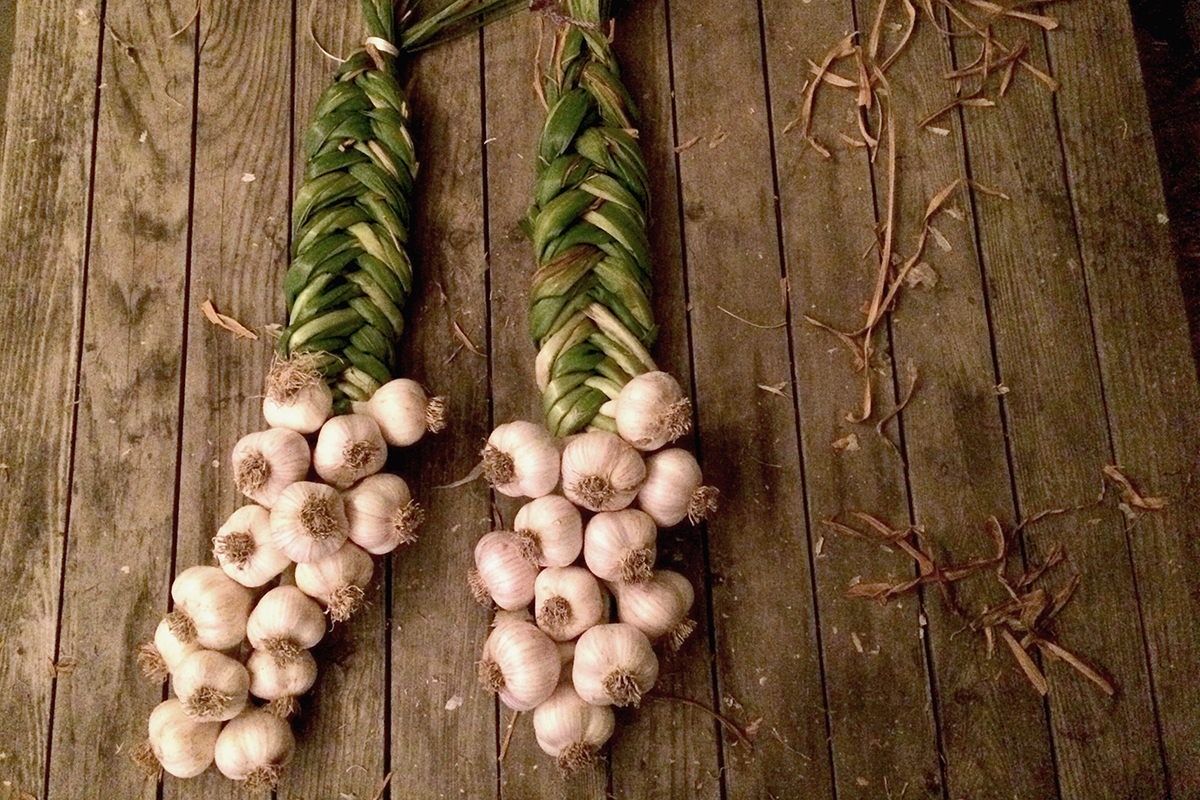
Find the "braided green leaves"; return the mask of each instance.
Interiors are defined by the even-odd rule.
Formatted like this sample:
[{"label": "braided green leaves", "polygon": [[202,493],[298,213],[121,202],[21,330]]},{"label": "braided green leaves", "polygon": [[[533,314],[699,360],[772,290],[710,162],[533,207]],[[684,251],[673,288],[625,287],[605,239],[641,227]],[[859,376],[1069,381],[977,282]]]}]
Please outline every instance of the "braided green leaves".
[{"label": "braided green leaves", "polygon": [[649,194],[649,173],[636,139],[637,112],[620,78],[618,66],[601,26],[608,20],[603,0],[568,0],[568,19],[557,39],[545,90],[549,107],[540,140],[534,202],[526,221],[537,262],[531,293],[530,326],[537,347],[536,376],[548,428],[560,437],[590,426],[615,430],[613,419],[600,410],[633,377],[656,369],[648,350],[657,332],[652,315],[650,247],[646,231]]}]

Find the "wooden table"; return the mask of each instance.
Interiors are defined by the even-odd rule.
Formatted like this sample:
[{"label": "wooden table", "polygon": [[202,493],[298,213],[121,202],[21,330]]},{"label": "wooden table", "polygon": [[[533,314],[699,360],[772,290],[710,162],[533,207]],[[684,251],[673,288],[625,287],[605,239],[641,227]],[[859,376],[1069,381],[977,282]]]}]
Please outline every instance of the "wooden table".
[{"label": "wooden table", "polygon": [[[370,800],[387,774],[392,798],[1200,798],[1200,506],[1194,480],[1200,446],[1200,401],[1126,2],[1085,0],[1047,5],[1060,27],[997,25],[1000,38],[1030,37],[1025,59],[1061,83],[1055,94],[1023,67],[994,107],[960,106],[921,129],[922,118],[954,98],[943,74],[975,60],[977,43],[942,38],[924,20],[888,76],[897,134],[893,251],[913,256],[927,203],[954,180],[961,183],[934,216],[920,271],[874,336],[872,418],[859,425],[864,375],[835,336],[804,319],[857,329],[879,272],[874,229],[888,218],[888,148],[869,158],[854,120],[854,93],[824,84],[814,106],[812,133],[831,158],[807,144],[801,123],[811,66],[851,30],[869,31],[876,4],[867,0],[645,0],[620,13],[616,46],[645,117],[640,134],[657,191],[653,212],[660,364],[688,384],[697,410],[694,448],[725,501],[715,521],[663,534],[663,558],[698,586],[698,633],[665,664],[658,696],[625,713],[602,765],[566,783],[538,750],[526,715],[497,759],[512,716],[475,685],[475,664],[491,615],[471,600],[463,582],[474,542],[493,525],[486,485],[440,488],[469,473],[493,424],[538,415],[524,297],[532,255],[516,224],[527,203],[541,113],[530,86],[540,21],[524,14],[418,59],[412,85],[421,181],[418,284],[404,345],[405,372],[449,397],[451,428],[395,464],[431,511],[420,543],[391,557],[362,616],[335,629],[317,651],[323,670],[296,726],[300,748],[277,793],[281,799]],[[301,171],[300,134],[333,66],[313,43],[306,4],[192,0],[0,2],[0,85],[7,83],[0,196],[0,373],[9,387],[0,401],[0,800],[157,796],[128,759],[162,690],[141,678],[132,656],[166,610],[172,575],[210,558],[210,536],[240,501],[226,459],[235,439],[262,426],[259,399],[270,343],[237,339],[204,319],[204,300],[261,333],[284,316],[279,282],[288,257],[290,199]],[[932,583],[883,605],[846,596],[853,584],[916,579],[914,561],[898,549],[837,534],[829,519],[866,529],[857,509],[900,529],[919,525],[921,547],[944,565],[992,555],[991,516],[1012,536],[1010,575],[1044,563],[1061,543],[1066,559],[1038,583],[1053,591],[1078,574],[1079,588],[1051,628],[1056,641],[1115,685],[1113,698],[1043,648],[1030,648],[1050,687],[1043,700],[994,628],[993,653]],[[311,28],[327,50],[346,54],[362,35],[355,3],[316,0]],[[213,769],[194,781],[163,780],[164,798],[244,797]],[[1008,599],[990,572],[955,585],[956,603],[974,613]],[[1121,487],[1101,474],[1112,463],[1162,510],[1119,509]],[[887,20],[907,25],[903,4],[892,3]],[[888,422],[916,374],[911,402]],[[834,66],[853,80],[853,60]]]}]

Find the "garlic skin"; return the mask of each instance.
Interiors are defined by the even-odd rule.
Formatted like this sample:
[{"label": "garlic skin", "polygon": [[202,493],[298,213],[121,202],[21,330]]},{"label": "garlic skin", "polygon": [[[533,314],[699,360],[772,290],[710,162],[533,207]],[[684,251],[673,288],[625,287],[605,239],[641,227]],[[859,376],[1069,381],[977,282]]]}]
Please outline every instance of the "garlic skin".
[{"label": "garlic skin", "polygon": [[308,444],[301,434],[285,428],[272,428],[267,430],[248,434],[240,439],[233,449],[231,457],[235,485],[240,492],[251,500],[269,509],[273,506],[280,493],[289,485],[304,478],[310,466],[310,454]]},{"label": "garlic skin", "polygon": [[224,725],[216,741],[214,760],[219,771],[228,778],[242,782],[252,791],[258,792],[271,790],[277,785],[282,768],[291,760],[295,749],[295,739],[289,723],[261,709],[248,709]]},{"label": "garlic skin", "polygon": [[537,743],[546,754],[554,758],[560,770],[567,776],[594,763],[598,752],[611,737],[615,729],[615,715],[610,706],[599,706],[588,703],[576,692],[570,681],[563,680],[552,695],[533,711],[533,726]]},{"label": "garlic skin", "polygon": [[407,483],[397,475],[380,472],[365,478],[342,495],[348,526],[348,538],[367,552],[376,555],[387,554],[401,544],[411,544],[417,540],[416,530],[425,518],[425,511],[413,500]]},{"label": "garlic skin", "polygon": [[233,658],[212,650],[198,650],[187,657],[178,664],[171,677],[172,687],[186,714],[200,721],[217,722],[229,720],[241,713],[247,704],[250,679],[245,667]]},{"label": "garlic skin", "polygon": [[641,451],[654,451],[688,432],[691,427],[691,403],[675,379],[666,372],[654,371],[637,376],[627,383],[615,399],[614,419],[620,436]]},{"label": "garlic skin", "polygon": [[535,579],[534,603],[537,626],[555,641],[564,641],[574,639],[589,628],[600,623],[603,616],[606,596],[596,577],[586,568],[575,566],[545,568]]},{"label": "garlic skin", "polygon": [[214,760],[216,742],[222,725],[218,722],[199,721],[186,714],[179,699],[173,698],[160,703],[150,715],[148,725],[148,741],[132,753],[133,760],[149,774],[156,774],[159,767],[177,778],[190,778],[202,774]]},{"label": "garlic skin", "polygon": [[292,661],[282,663],[270,652],[253,649],[245,665],[250,678],[249,694],[269,702],[263,710],[285,719],[295,714],[298,706],[295,698],[307,692],[315,684],[318,674],[318,667],[315,659],[309,650],[300,650]]},{"label": "garlic skin", "polygon": [[332,622],[346,621],[362,605],[366,590],[374,571],[374,562],[369,554],[348,540],[341,548],[330,555],[317,560],[296,565],[294,576],[297,588],[324,605]]},{"label": "garlic skin", "polygon": [[270,513],[271,542],[283,555],[298,563],[312,561],[333,553],[343,545],[348,535],[348,525],[341,496],[333,486],[314,482],[298,481],[283,489]]},{"label": "garlic skin", "polygon": [[526,421],[518,420],[497,426],[492,432],[482,453],[484,475],[495,490],[507,496],[538,498],[553,491],[559,480],[560,455],[556,440],[543,426]]},{"label": "garlic skin", "polygon": [[686,517],[695,525],[716,511],[719,492],[715,487],[703,486],[700,466],[692,454],[681,448],[667,448],[651,455],[646,459],[647,475],[637,495],[637,503],[660,527],[667,528],[678,524]]},{"label": "garlic skin", "polygon": [[203,648],[194,638],[186,642],[178,637],[168,619],[163,619],[157,626],[153,640],[142,645],[137,656],[137,661],[145,676],[150,680],[157,683],[165,681],[183,659],[192,653]]},{"label": "garlic skin", "polygon": [[478,677],[483,688],[498,694],[500,701],[514,711],[530,711],[551,696],[559,680],[561,667],[558,650],[553,641],[532,623],[512,620],[494,628],[485,643],[478,667]]},{"label": "garlic skin", "polygon": [[227,575],[248,588],[256,588],[265,584],[283,572],[293,562],[276,548],[272,541],[270,525],[270,513],[266,508],[256,505],[247,505],[236,510],[221,527],[213,538],[213,553],[221,568]]},{"label": "garlic skin", "polygon": [[612,588],[617,604],[617,617],[622,622],[630,624],[645,633],[652,643],[665,639],[672,650],[677,651],[697,625],[686,617],[695,602],[694,589],[686,577],[679,573],[667,570],[658,570],[645,582],[630,584],[614,584]]},{"label": "garlic skin", "polygon": [[577,641],[572,669],[573,686],[585,701],[594,705],[637,706],[646,692],[652,688],[658,677],[658,660],[646,635],[632,625],[620,622],[594,626],[582,634]]},{"label": "garlic skin", "polygon": [[651,575],[656,557],[657,528],[654,522],[645,512],[635,509],[626,509],[621,511],[597,513],[589,522],[585,530],[583,553],[585,564],[597,578],[612,583],[634,583],[648,579]]},{"label": "garlic skin", "polygon": [[362,478],[380,471],[385,463],[387,456],[387,447],[378,425],[371,417],[360,414],[346,414],[332,417],[321,427],[312,456],[312,465],[318,476],[325,482],[341,490],[345,490]]},{"label": "garlic skin", "polygon": [[183,643],[195,642],[202,647],[214,650],[226,650],[239,644],[245,636],[252,595],[249,590],[229,577],[218,567],[197,565],[189,568],[178,575],[172,585],[171,594],[176,609],[165,619],[175,637]]},{"label": "garlic skin", "polygon": [[385,383],[366,402],[355,402],[350,405],[354,413],[370,416],[378,425],[387,444],[396,447],[410,446],[420,440],[426,432],[437,433],[445,427],[445,400],[441,397],[430,398],[419,383],[405,378],[398,378]]},{"label": "garlic skin", "polygon": [[533,600],[535,580],[539,569],[523,557],[517,538],[511,531],[493,531],[481,537],[474,550],[475,566],[468,574],[468,584],[475,599],[484,604],[489,599],[502,609],[512,611],[526,607]]},{"label": "garlic skin", "polygon": [[276,359],[267,377],[262,412],[269,426],[289,429],[304,434],[316,432],[332,412],[333,400],[331,388],[316,367],[319,358],[307,353],[294,355],[286,359]]},{"label": "garlic skin", "polygon": [[564,567],[573,563],[581,553],[583,541],[583,529],[581,515],[577,507],[563,496],[550,494],[533,500],[519,509],[514,520],[514,533],[520,543],[523,555],[532,563],[545,567]]},{"label": "garlic skin", "polygon": [[273,588],[263,595],[251,613],[246,628],[246,637],[253,648],[269,652],[282,663],[287,663],[297,658],[300,651],[313,647],[323,638],[326,628],[325,616],[320,606],[295,586],[284,585]]},{"label": "garlic skin", "polygon": [[592,511],[617,511],[627,507],[633,500],[646,476],[646,465],[641,455],[627,442],[615,434],[601,430],[595,430],[569,438],[563,450],[561,466],[563,491],[566,498],[577,505]]}]

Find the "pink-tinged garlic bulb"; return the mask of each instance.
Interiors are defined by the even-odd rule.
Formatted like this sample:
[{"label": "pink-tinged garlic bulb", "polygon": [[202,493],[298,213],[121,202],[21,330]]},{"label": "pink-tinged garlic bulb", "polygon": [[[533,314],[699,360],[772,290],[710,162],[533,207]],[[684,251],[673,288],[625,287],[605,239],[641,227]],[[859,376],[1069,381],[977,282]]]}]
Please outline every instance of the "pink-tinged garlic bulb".
[{"label": "pink-tinged garlic bulb", "polygon": [[658,449],[688,432],[691,426],[691,404],[676,380],[669,373],[654,371],[635,377],[624,386],[615,400],[614,417],[619,435],[639,450],[650,451]]},{"label": "pink-tinged garlic bulb", "polygon": [[235,485],[240,492],[251,500],[269,509],[273,506],[280,493],[289,485],[304,478],[310,466],[310,452],[307,442],[301,434],[285,428],[273,428],[248,434],[240,439],[233,449],[231,457]]},{"label": "pink-tinged garlic bulb", "polygon": [[307,692],[314,685],[318,675],[317,663],[310,650],[299,650],[291,660],[282,662],[268,651],[252,650],[245,666],[250,678],[249,693],[255,697],[269,702],[263,708],[268,712],[285,719],[294,715],[298,709],[297,698]]},{"label": "pink-tinged garlic bulb", "polygon": [[317,482],[297,481],[281,492],[270,514],[271,539],[276,549],[296,563],[312,561],[331,554],[340,548],[348,537],[348,524],[341,495],[331,486]]},{"label": "pink-tinged garlic bulb", "polygon": [[224,726],[216,741],[214,760],[219,771],[228,778],[243,783],[250,791],[263,792],[274,789],[278,782],[283,768],[292,758],[295,748],[295,740],[290,725],[284,720],[261,709],[248,709]]},{"label": "pink-tinged garlic bulb", "polygon": [[610,706],[598,706],[585,702],[574,689],[570,681],[564,680],[557,687],[552,695],[533,711],[533,724],[536,740],[543,751],[554,759],[563,773],[568,775],[595,764],[598,753],[614,732],[615,716]]},{"label": "pink-tinged garlic bulb", "polygon": [[653,643],[664,639],[673,650],[678,650],[695,628],[695,622],[687,618],[694,601],[694,590],[687,578],[676,572],[665,570],[654,571],[648,580],[637,583],[613,584],[612,588],[617,602],[617,617],[622,622],[630,624],[642,631]]},{"label": "pink-tinged garlic bulb", "polygon": [[285,359],[276,359],[267,377],[263,408],[264,417],[270,427],[285,428],[304,434],[316,432],[330,415],[333,404],[332,391],[318,368],[321,356],[311,353],[297,353]]},{"label": "pink-tinged garlic bulb", "polygon": [[551,696],[559,680],[561,667],[559,653],[553,641],[534,625],[528,622],[511,620],[494,628],[485,643],[478,667],[478,677],[483,688],[498,695],[500,700],[509,708],[519,712],[531,710]]},{"label": "pink-tinged garlic bulb", "polygon": [[563,449],[561,467],[563,492],[567,499],[581,507],[593,511],[617,511],[625,508],[632,502],[646,475],[646,464],[639,452],[617,435],[603,430],[594,430],[568,438]]},{"label": "pink-tinged garlic bulb", "polygon": [[142,645],[137,656],[137,661],[145,676],[150,680],[157,683],[167,680],[171,673],[185,657],[203,648],[195,639],[194,634],[186,641],[180,638],[168,619],[163,619],[157,626],[153,640]]},{"label": "pink-tinged garlic bulb", "polygon": [[492,432],[482,453],[483,474],[495,490],[507,496],[537,498],[552,492],[559,481],[560,456],[557,443],[551,434],[541,425],[519,420],[500,425]]},{"label": "pink-tinged garlic bulb", "polygon": [[575,566],[545,568],[535,579],[534,607],[538,627],[556,641],[572,640],[602,620],[607,600],[607,596],[596,577],[586,568]]},{"label": "pink-tinged garlic bulb", "polygon": [[597,578],[612,583],[635,583],[649,578],[656,558],[657,527],[648,515],[636,509],[626,509],[621,511],[597,513],[589,522],[585,530],[583,554],[586,565]]},{"label": "pink-tinged garlic bulb", "polygon": [[346,489],[361,479],[380,471],[387,460],[387,447],[378,425],[371,417],[360,414],[348,414],[332,417],[321,427],[312,456],[313,469],[323,481],[341,490]]},{"label": "pink-tinged garlic bulb", "polygon": [[638,706],[644,694],[653,687],[658,675],[658,660],[646,635],[632,625],[619,622],[594,626],[580,635],[575,650],[572,672],[574,688],[585,701],[594,705]]},{"label": "pink-tinged garlic bulb", "polygon": [[238,661],[224,654],[210,650],[198,650],[182,660],[172,674],[171,681],[175,693],[182,703],[185,713],[199,721],[222,722],[237,716],[246,707],[250,680],[245,667]]},{"label": "pink-tinged garlic bulb", "polygon": [[252,595],[249,590],[229,577],[219,567],[205,566],[193,566],[180,573],[172,584],[171,593],[176,608],[165,619],[175,637],[182,643],[196,642],[201,647],[214,650],[226,650],[239,644],[245,636]]},{"label": "pink-tinged garlic bulb", "polygon": [[256,505],[247,505],[236,510],[221,527],[213,538],[213,552],[222,570],[239,583],[250,588],[260,587],[276,577],[291,564],[291,560],[277,549],[272,540],[270,524],[270,513],[266,508]]},{"label": "pink-tinged garlic bulb", "polygon": [[660,527],[667,528],[678,524],[686,517],[695,525],[716,511],[719,492],[715,487],[702,485],[702,474],[698,463],[691,453],[680,448],[669,448],[650,455],[646,460],[647,476],[637,495],[637,505],[653,518]]},{"label": "pink-tinged garlic bulb", "polygon": [[519,509],[514,520],[514,531],[526,559],[541,567],[563,567],[572,564],[582,552],[583,530],[581,515],[577,507],[561,495],[545,495],[526,504]]},{"label": "pink-tinged garlic bulb", "polygon": [[295,572],[296,586],[306,594],[322,603],[333,622],[341,622],[347,620],[361,607],[374,570],[374,564],[370,555],[351,542],[346,542],[340,549],[329,555],[317,560],[296,565]]},{"label": "pink-tinged garlic bulb", "polygon": [[246,637],[252,647],[269,653],[282,663],[287,663],[297,658],[300,651],[313,647],[323,638],[326,628],[325,616],[320,606],[295,586],[283,585],[270,590],[260,598],[250,615],[246,630]]},{"label": "pink-tinged garlic bulb", "polygon": [[425,512],[412,498],[408,485],[402,478],[393,474],[380,472],[365,478],[342,495],[349,528],[348,535],[350,540],[371,554],[380,555],[388,553],[400,545],[414,543],[417,539],[417,529],[425,518]]},{"label": "pink-tinged garlic bulb", "polygon": [[149,775],[155,775],[160,767],[168,773],[178,778],[190,778],[202,774],[214,760],[216,742],[222,723],[195,719],[186,713],[179,699],[173,698],[159,704],[150,715],[148,726],[148,740],[131,754],[132,760]]},{"label": "pink-tinged garlic bulb", "polygon": [[495,531],[484,535],[475,546],[475,567],[468,573],[468,584],[475,599],[482,603],[487,603],[489,599],[502,609],[515,610],[527,606],[533,599],[538,568],[523,557],[517,538],[510,531]]},{"label": "pink-tinged garlic bulb", "polygon": [[397,378],[384,384],[374,392],[368,401],[351,403],[355,414],[366,414],[378,423],[386,443],[397,448],[414,444],[427,433],[437,433],[445,427],[445,397],[430,397],[419,383],[405,378]]}]

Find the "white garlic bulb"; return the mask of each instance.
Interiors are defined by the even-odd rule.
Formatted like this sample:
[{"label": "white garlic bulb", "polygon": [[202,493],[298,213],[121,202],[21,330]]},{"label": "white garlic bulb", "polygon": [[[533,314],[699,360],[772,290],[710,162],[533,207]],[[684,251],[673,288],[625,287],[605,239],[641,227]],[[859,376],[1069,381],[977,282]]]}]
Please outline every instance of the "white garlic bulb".
[{"label": "white garlic bulb", "polygon": [[198,720],[216,722],[229,720],[241,713],[247,703],[250,680],[246,668],[238,661],[224,654],[210,650],[198,650],[185,658],[178,664],[171,677],[172,686],[186,713]]},{"label": "white garlic bulb", "polygon": [[664,638],[673,650],[678,650],[695,627],[695,623],[686,617],[694,602],[694,589],[686,577],[674,571],[660,570],[654,572],[648,580],[638,583],[613,584],[612,589],[616,598],[618,619],[639,628],[654,643]]},{"label": "white garlic bulb", "polygon": [[150,715],[148,726],[148,741],[132,753],[133,761],[149,774],[156,774],[159,767],[177,778],[190,778],[202,774],[214,760],[215,746],[221,726],[220,722],[200,721],[186,714],[179,699],[173,698],[160,703]]},{"label": "white garlic bulb", "polygon": [[302,434],[309,434],[318,430],[331,413],[333,404],[332,392],[328,384],[317,368],[319,359],[316,354],[296,353],[288,358],[276,360],[267,377],[263,408],[264,418],[271,427],[290,429]]},{"label": "white garlic bulb", "polygon": [[486,604],[489,598],[502,609],[515,610],[527,606],[533,599],[538,568],[523,557],[519,543],[513,533],[508,531],[493,531],[481,537],[474,550],[475,566],[468,574],[468,584],[475,599]]},{"label": "white garlic bulb", "polygon": [[348,525],[341,496],[332,486],[316,482],[296,481],[282,491],[270,513],[271,539],[276,548],[293,561],[300,563],[314,560],[330,554],[340,548],[348,537]]},{"label": "white garlic bulb", "polygon": [[388,445],[402,447],[414,444],[427,432],[436,433],[445,427],[445,400],[441,397],[430,398],[420,384],[409,379],[399,378],[384,384],[376,390],[368,401],[352,403],[352,410],[357,414],[366,414],[377,422]]},{"label": "white garlic bulb", "polygon": [[179,638],[168,619],[163,619],[157,626],[153,641],[142,644],[137,656],[137,661],[145,676],[152,681],[159,683],[164,682],[183,658],[203,648],[193,637],[187,641]]},{"label": "white garlic bulb", "polygon": [[371,554],[378,555],[389,553],[399,545],[414,543],[417,538],[416,530],[425,518],[424,510],[412,500],[408,485],[397,475],[382,472],[367,477],[342,495],[348,525],[348,536],[350,540]]},{"label": "white garlic bulb", "polygon": [[563,496],[550,494],[533,500],[519,509],[514,520],[514,533],[526,558],[538,566],[561,567],[572,564],[580,555],[583,541],[583,529],[581,516],[578,508]]},{"label": "white garlic bulb", "polygon": [[494,628],[485,643],[478,667],[478,674],[481,685],[487,690],[496,693],[506,706],[516,711],[529,711],[551,696],[560,676],[561,664],[558,651],[553,641],[534,625],[528,622],[512,620]]},{"label": "white garlic bulb", "polygon": [[669,373],[654,371],[637,376],[627,383],[615,399],[614,417],[619,435],[639,450],[648,451],[656,450],[687,432],[691,426],[691,404],[676,380]]},{"label": "white garlic bulb", "polygon": [[346,621],[362,605],[366,588],[369,584],[374,571],[374,562],[369,554],[348,540],[340,549],[329,555],[317,560],[296,565],[294,576],[297,587],[306,594],[324,604],[332,622]]},{"label": "white garlic bulb", "polygon": [[186,569],[178,575],[172,585],[171,595],[176,607],[166,620],[175,638],[184,643],[196,642],[202,647],[215,650],[226,650],[239,644],[245,636],[252,596],[249,590],[229,577],[218,567],[197,565]]},{"label": "white garlic bulb", "polygon": [[539,573],[535,581],[534,608],[538,627],[557,642],[573,639],[589,628],[601,622],[607,598],[599,582],[589,570],[576,566],[546,568]]},{"label": "white garlic bulb", "polygon": [[304,478],[310,466],[310,452],[307,442],[301,434],[285,428],[272,428],[268,430],[247,434],[236,443],[231,456],[235,485],[240,492],[253,501],[267,508],[271,508],[282,490],[289,485]]},{"label": "white garlic bulb", "polygon": [[637,706],[646,692],[652,688],[658,677],[658,660],[646,635],[632,625],[619,622],[594,626],[583,633],[577,641],[572,669],[572,678],[575,689],[586,702],[596,705]]},{"label": "white garlic bulb", "polygon": [[564,447],[561,462],[563,492],[567,499],[579,506],[594,511],[615,511],[625,508],[632,502],[646,475],[646,467],[642,456],[628,443],[615,434],[600,429],[570,437]]},{"label": "white garlic bulb", "polygon": [[570,681],[564,680],[557,687],[552,695],[533,711],[533,726],[536,739],[543,752],[554,758],[561,771],[567,775],[595,764],[597,754],[615,731],[615,715],[610,706],[599,706],[588,703],[576,692]]},{"label": "white garlic bulb", "polygon": [[543,426],[519,420],[500,425],[492,432],[482,454],[484,475],[495,490],[507,496],[537,498],[550,493],[558,483],[560,458],[558,447],[553,437]]},{"label": "white garlic bulb", "polygon": [[250,680],[249,690],[252,695],[268,702],[263,710],[285,719],[295,714],[298,708],[297,697],[304,694],[315,684],[318,674],[317,662],[309,649],[299,651],[293,659],[283,662],[267,651],[252,650],[246,664]]},{"label": "white garlic bulb", "polygon": [[246,637],[253,648],[271,653],[279,661],[286,663],[298,657],[299,651],[313,647],[323,638],[326,628],[325,616],[319,605],[295,586],[283,585],[270,590],[260,598],[250,615],[246,628]]},{"label": "white garlic bulb", "polygon": [[380,431],[379,425],[370,417],[362,414],[348,414],[332,417],[321,427],[312,456],[312,464],[318,476],[324,481],[339,489],[346,489],[359,480],[382,469],[387,460],[387,446]]},{"label": "white garlic bulb", "polygon": [[249,790],[258,792],[272,790],[277,784],[283,767],[290,761],[295,749],[295,740],[290,725],[284,720],[261,709],[248,709],[224,726],[217,738],[214,755],[214,760],[219,771],[228,778],[244,783]]},{"label": "white garlic bulb", "polygon": [[651,455],[646,459],[647,472],[646,477],[637,495],[637,505],[653,518],[660,527],[671,527],[681,522],[685,516],[694,524],[709,517],[716,510],[718,491],[715,487],[703,486],[700,467],[694,456],[681,448],[667,448]]},{"label": "white garlic bulb", "polygon": [[213,552],[222,570],[239,583],[250,588],[260,587],[280,574],[292,561],[277,549],[272,540],[270,525],[270,513],[266,508],[256,505],[247,505],[236,510],[221,527],[213,539]]},{"label": "white garlic bulb", "polygon": [[597,578],[613,583],[631,583],[645,580],[650,577],[657,554],[657,527],[647,514],[636,509],[626,509],[621,511],[598,513],[590,520],[585,531],[583,552],[585,564]]}]

